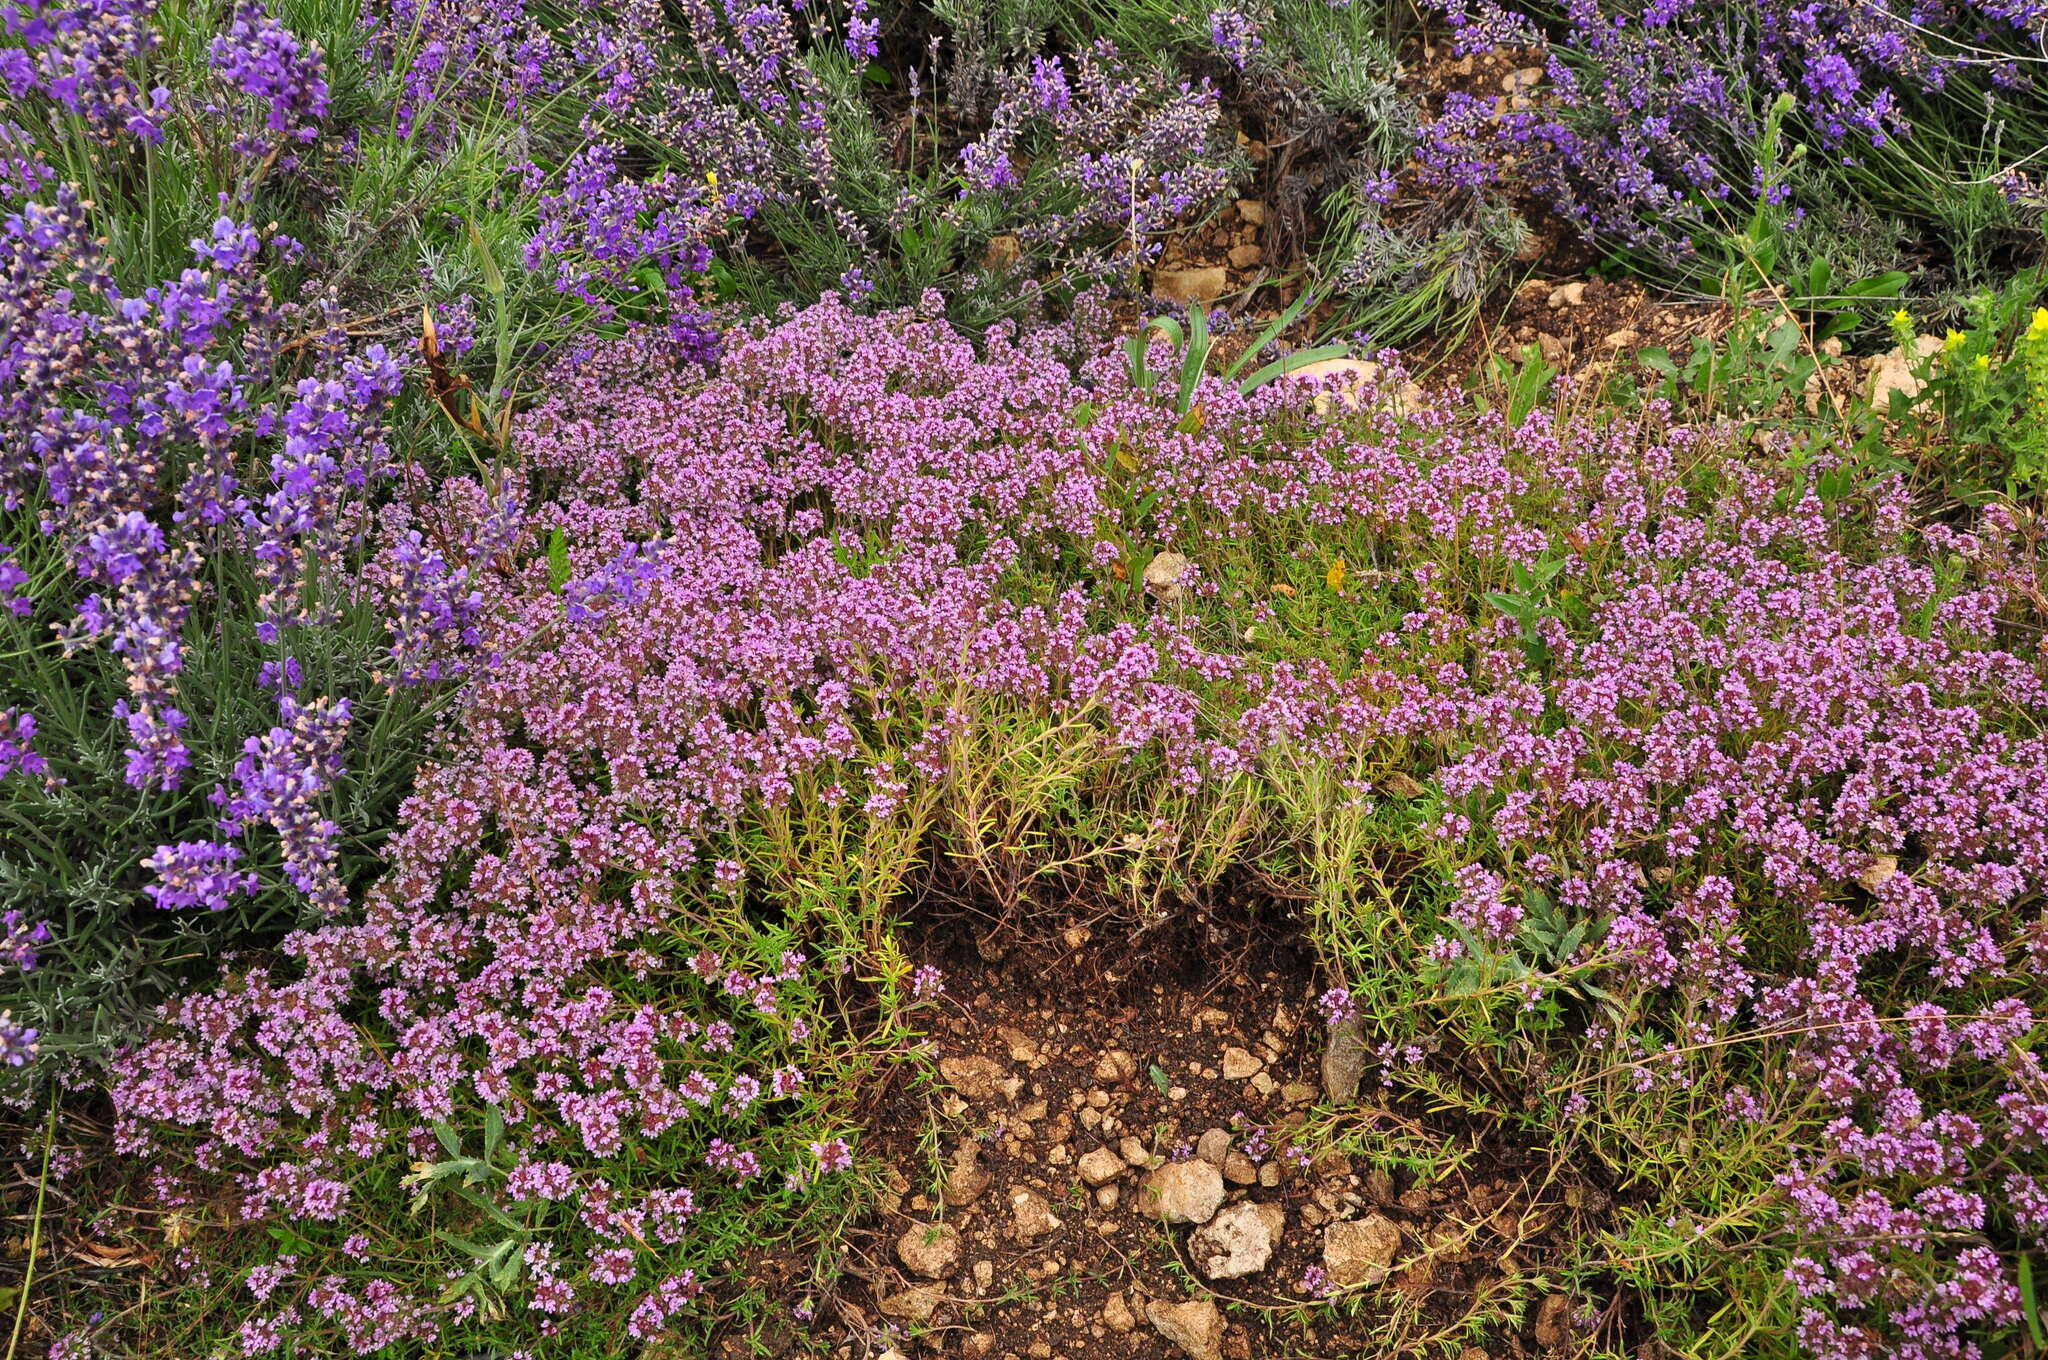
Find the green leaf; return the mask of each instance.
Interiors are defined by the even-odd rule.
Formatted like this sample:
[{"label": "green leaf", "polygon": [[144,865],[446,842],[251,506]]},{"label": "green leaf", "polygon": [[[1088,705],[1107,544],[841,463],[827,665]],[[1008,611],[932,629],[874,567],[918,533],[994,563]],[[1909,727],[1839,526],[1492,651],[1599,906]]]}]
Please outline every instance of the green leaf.
[{"label": "green leaf", "polygon": [[[1257,390],[1287,373],[1316,362],[1344,356],[1350,348],[1345,344],[1331,343],[1286,355],[1263,366],[1240,384],[1240,391],[1247,394]],[[1249,350],[1242,359],[1257,351]]]},{"label": "green leaf", "polygon": [[1559,962],[1568,962],[1584,941],[1588,927],[1582,923],[1572,927],[1556,945],[1555,954]]},{"label": "green leaf", "polygon": [[[1228,380],[1234,380],[1245,365],[1281,335],[1302,313],[1310,304],[1314,296],[1311,290],[1303,289],[1292,302],[1261,331],[1252,344],[1224,369],[1223,376]],[[1287,357],[1298,360],[1297,365],[1313,361],[1303,356],[1313,353],[1319,358],[1340,357],[1349,347],[1341,345],[1328,345]],[[1270,364],[1258,371],[1241,389],[1249,393],[1286,370],[1271,371],[1274,366]]]},{"label": "green leaf", "polygon": [[502,1254],[505,1248],[510,1245],[509,1239],[487,1246],[478,1244],[447,1230],[436,1231],[436,1238],[463,1251],[479,1261],[493,1260]]},{"label": "green leaf", "polygon": [[1149,1066],[1148,1075],[1152,1083],[1162,1096],[1168,1096],[1171,1086],[1170,1079],[1160,1066],[1154,1064]]},{"label": "green leaf", "polygon": [[480,1277],[474,1272],[470,1272],[450,1282],[439,1297],[439,1302],[443,1304],[451,1304],[478,1289],[481,1283]]},{"label": "green leaf", "polygon": [[2048,1348],[2048,1331],[2044,1331],[2043,1321],[2035,1287],[2031,1253],[2021,1253],[2018,1262],[2018,1285],[2028,1330],[2035,1348]]},{"label": "green leaf", "polygon": [[550,530],[547,549],[550,588],[553,593],[561,594],[570,578],[571,571],[565,534],[559,526]]},{"label": "green leaf", "polygon": [[269,1230],[269,1235],[283,1247],[286,1252],[303,1254],[315,1252],[315,1248],[308,1240],[286,1225],[274,1225]]},{"label": "green leaf", "polygon": [[482,1211],[490,1218],[501,1226],[523,1236],[527,1231],[526,1226],[511,1216],[498,1206],[470,1189],[462,1188],[457,1191],[458,1196]]},{"label": "green leaf", "polygon": [[501,296],[506,290],[505,280],[486,241],[473,220],[467,224],[469,238],[476,255],[486,290],[494,296]]},{"label": "green leaf", "polygon": [[1889,271],[1853,283],[1842,289],[1842,295],[1849,298],[1870,299],[1885,299],[1899,296],[1910,277],[1904,271]]},{"label": "green leaf", "polygon": [[1156,379],[1149,368],[1146,357],[1147,342],[1143,331],[1126,337],[1125,346],[1129,364],[1129,375],[1132,385],[1140,391],[1149,392]]},{"label": "green leaf", "polygon": [[485,1118],[484,1158],[487,1162],[494,1160],[506,1129],[505,1122],[499,1108],[494,1105],[487,1107]]},{"label": "green leaf", "polygon": [[436,1138],[452,1159],[459,1159],[463,1157],[458,1136],[447,1122],[436,1120],[432,1126]]}]

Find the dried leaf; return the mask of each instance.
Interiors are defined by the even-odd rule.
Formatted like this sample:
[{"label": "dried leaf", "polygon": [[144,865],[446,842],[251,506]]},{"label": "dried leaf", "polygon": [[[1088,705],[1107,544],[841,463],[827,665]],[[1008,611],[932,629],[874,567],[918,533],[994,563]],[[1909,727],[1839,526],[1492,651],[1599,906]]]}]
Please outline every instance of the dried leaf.
[{"label": "dried leaf", "polygon": [[92,1267],[115,1269],[132,1267],[144,1264],[148,1258],[145,1252],[135,1247],[110,1245],[87,1240],[75,1246],[71,1253],[74,1258]]},{"label": "dried leaf", "polygon": [[1898,872],[1898,859],[1896,855],[1878,854],[1872,856],[1870,862],[1858,876],[1857,882],[1868,891],[1875,893],[1882,884]]},{"label": "dried leaf", "polygon": [[1409,799],[1417,799],[1426,796],[1427,788],[1404,772],[1394,771],[1381,777],[1378,781],[1381,787],[1394,796]]}]

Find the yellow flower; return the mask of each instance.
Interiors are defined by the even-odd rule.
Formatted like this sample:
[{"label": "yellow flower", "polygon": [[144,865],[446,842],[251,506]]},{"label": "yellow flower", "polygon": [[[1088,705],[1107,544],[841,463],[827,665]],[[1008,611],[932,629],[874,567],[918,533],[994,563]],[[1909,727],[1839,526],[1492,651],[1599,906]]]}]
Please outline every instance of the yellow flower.
[{"label": "yellow flower", "polygon": [[1343,559],[1338,558],[1329,568],[1326,574],[1326,587],[1333,592],[1341,592],[1346,576],[1346,565]]},{"label": "yellow flower", "polygon": [[1979,370],[1987,370],[1990,366],[1990,355],[1978,355],[1974,361],[1974,367]]},{"label": "yellow flower", "polygon": [[2036,308],[2028,332],[2029,339],[2048,339],[2048,308]]},{"label": "yellow flower", "polygon": [[1910,327],[1913,320],[1909,312],[1902,308],[1895,311],[1890,319],[1894,327]]},{"label": "yellow flower", "polygon": [[715,171],[707,171],[705,175],[705,180],[708,187],[715,189],[718,187],[719,181],[718,177]]},{"label": "yellow flower", "polygon": [[1952,354],[1964,347],[1968,338],[1966,334],[1957,330],[1951,329],[1946,332],[1943,344],[1943,348],[1945,352]]}]

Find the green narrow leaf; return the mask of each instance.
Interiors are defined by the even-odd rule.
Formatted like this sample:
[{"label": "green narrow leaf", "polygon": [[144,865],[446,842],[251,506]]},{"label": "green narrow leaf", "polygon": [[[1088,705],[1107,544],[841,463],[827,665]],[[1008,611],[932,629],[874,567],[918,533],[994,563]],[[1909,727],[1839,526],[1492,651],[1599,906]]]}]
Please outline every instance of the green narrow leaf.
[{"label": "green narrow leaf", "polygon": [[1898,297],[1908,280],[1908,275],[1902,271],[1890,271],[1855,282],[1843,290],[1843,296],[1854,298],[1881,299]]},{"label": "green narrow leaf", "polygon": [[463,1155],[461,1149],[459,1139],[451,1127],[444,1121],[436,1121],[431,1126],[436,1137],[451,1159],[461,1159]]},{"label": "green narrow leaf", "polygon": [[486,241],[473,220],[467,223],[469,238],[475,251],[486,290],[494,296],[501,296],[506,290],[505,280]]},{"label": "green narrow leaf", "polygon": [[475,1290],[481,1281],[475,1271],[462,1276],[451,1282],[443,1291],[438,1300],[443,1304],[451,1304]]},{"label": "green narrow leaf", "polygon": [[[1233,380],[1246,364],[1275,340],[1296,320],[1312,301],[1313,291],[1304,288],[1292,302],[1261,331],[1251,346],[1244,351],[1224,370],[1223,375],[1227,380]],[[1318,351],[1327,350],[1334,353],[1324,353],[1319,357],[1340,357],[1348,348],[1341,345],[1317,346]],[[1262,379],[1255,375],[1243,390],[1250,391],[1277,376],[1277,371]],[[1264,374],[1273,367],[1269,365],[1257,372]]]},{"label": "green narrow leaf", "polygon": [[561,527],[555,527],[550,532],[547,548],[550,588],[553,593],[562,594],[571,574],[566,538]]},{"label": "green narrow leaf", "polygon": [[2048,1333],[2044,1328],[2035,1286],[2031,1257],[2031,1253],[2021,1253],[2018,1264],[2018,1285],[2022,1300],[2024,1314],[2031,1339],[2036,1348],[2048,1348]]},{"label": "green narrow leaf", "polygon": [[526,1233],[526,1227],[498,1206],[472,1190],[465,1188],[457,1191],[459,1197],[481,1210],[495,1222],[511,1231],[522,1235]]},{"label": "green narrow leaf", "polygon": [[1129,365],[1129,375],[1133,386],[1142,391],[1150,391],[1153,381],[1146,359],[1146,342],[1143,332],[1127,337],[1125,344]]},{"label": "green narrow leaf", "polygon": [[503,1242],[489,1246],[481,1245],[447,1230],[440,1230],[434,1235],[440,1240],[458,1249],[479,1260],[491,1259],[500,1254],[507,1243]]},{"label": "green narrow leaf", "polygon": [[1209,334],[1206,305],[1197,301],[1189,310],[1188,339],[1183,353],[1179,388],[1176,403],[1176,410],[1184,415],[1191,408],[1194,394],[1206,365],[1209,342]]},{"label": "green narrow leaf", "polygon": [[1340,343],[1332,343],[1293,353],[1272,361],[1257,370],[1240,384],[1240,390],[1248,395],[1287,373],[1315,362],[1345,356],[1349,347]]}]

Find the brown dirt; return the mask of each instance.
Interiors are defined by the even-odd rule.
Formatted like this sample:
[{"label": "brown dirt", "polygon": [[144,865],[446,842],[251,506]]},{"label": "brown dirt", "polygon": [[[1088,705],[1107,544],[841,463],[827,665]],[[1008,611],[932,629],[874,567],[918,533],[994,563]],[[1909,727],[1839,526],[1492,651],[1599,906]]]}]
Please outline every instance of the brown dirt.
[{"label": "brown dirt", "polygon": [[[1117,932],[1073,926],[990,963],[958,928],[934,931],[928,955],[947,969],[949,1012],[933,1029],[931,1080],[902,1078],[883,1094],[868,1123],[866,1150],[893,1168],[879,1207],[846,1241],[841,1287],[822,1304],[811,1340],[838,1355],[961,1356],[977,1360],[1185,1360],[1148,1320],[1145,1303],[1214,1299],[1229,1320],[1220,1353],[1231,1360],[1448,1354],[1470,1360],[1579,1354],[1596,1329],[1607,1345],[1630,1339],[1631,1327],[1618,1315],[1575,1324],[1570,1301],[1543,1280],[1562,1240],[1597,1230],[1611,1201],[1606,1191],[1490,1127],[1381,1096],[1370,1071],[1360,1101],[1339,1112],[1323,1106],[1313,968],[1293,922],[1271,905],[1212,913],[1196,948],[1131,954]],[[1210,1130],[1228,1134],[1227,1198],[1280,1206],[1286,1225],[1267,1267],[1243,1278],[1207,1282],[1195,1271],[1187,1227],[1164,1227],[1141,1212],[1143,1171],[1127,1162],[1103,1189],[1090,1191],[1077,1166],[1085,1155],[1135,1138],[1159,1158],[1188,1158]],[[1325,1225],[1379,1214],[1400,1230],[1392,1275],[1325,1303],[1304,1290],[1304,1272],[1321,1261]],[[924,1240],[939,1222],[960,1235],[958,1257],[938,1280],[919,1279],[898,1256],[900,1239]],[[923,1286],[931,1312],[915,1327],[900,1316],[907,1294]],[[987,1179],[981,1185],[950,1170],[965,1148]],[[1059,1226],[1025,1235],[1032,1209],[1043,1205]],[[731,1356],[757,1342],[732,1336]]]},{"label": "brown dirt", "polygon": [[1696,335],[1718,336],[1728,325],[1727,309],[1719,304],[1659,299],[1639,284],[1578,277],[1534,278],[1527,279],[1508,299],[1497,323],[1470,337],[1449,362],[1452,372],[1474,366],[1490,353],[1519,358],[1526,346],[1535,345],[1546,362],[1566,372],[1628,359],[1644,348],[1663,347],[1678,355]]}]

